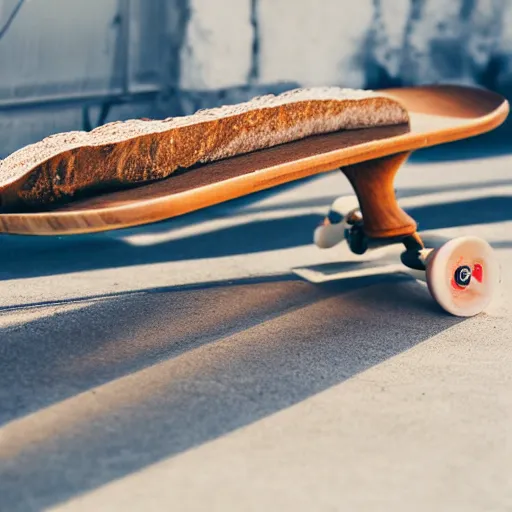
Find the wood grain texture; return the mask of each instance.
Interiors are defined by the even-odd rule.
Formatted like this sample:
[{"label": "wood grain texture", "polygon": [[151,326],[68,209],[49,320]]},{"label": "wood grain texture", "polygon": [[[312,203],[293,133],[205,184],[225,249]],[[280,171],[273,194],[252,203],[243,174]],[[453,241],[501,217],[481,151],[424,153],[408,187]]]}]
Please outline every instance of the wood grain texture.
[{"label": "wood grain texture", "polygon": [[[431,86],[381,91],[399,100],[409,111],[411,119],[410,131],[405,125],[335,133],[311,138],[202,166],[156,183],[75,202],[54,211],[0,215],[0,232],[46,235],[87,233],[121,228],[159,221],[309,176],[400,153],[406,153],[422,148],[473,136],[492,130],[505,120],[509,111],[509,103],[502,97],[486,90],[459,86]],[[393,172],[383,172],[384,177],[397,171],[392,165]],[[385,230],[388,221],[383,221]]]}]

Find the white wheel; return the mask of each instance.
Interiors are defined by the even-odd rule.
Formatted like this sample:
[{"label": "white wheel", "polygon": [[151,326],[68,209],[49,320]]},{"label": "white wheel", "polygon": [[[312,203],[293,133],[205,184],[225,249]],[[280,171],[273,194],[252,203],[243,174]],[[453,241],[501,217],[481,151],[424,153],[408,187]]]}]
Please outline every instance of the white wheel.
[{"label": "white wheel", "polygon": [[456,316],[467,317],[473,316],[483,311],[490,303],[495,290],[499,282],[499,267],[490,245],[482,239],[475,237],[461,237],[449,241],[436,250],[430,253],[426,261],[426,279],[429,290],[432,296],[444,310]]},{"label": "white wheel", "polygon": [[331,206],[328,214],[320,225],[314,230],[314,242],[320,249],[328,249],[333,247],[343,241],[345,237],[344,233],[346,226],[346,215],[355,210],[359,207],[356,196],[343,196],[335,200]]},{"label": "white wheel", "polygon": [[343,217],[353,210],[358,209],[359,205],[357,198],[354,194],[349,196],[342,196],[336,199],[331,205],[330,210],[338,213]]},{"label": "white wheel", "polygon": [[321,225],[316,228],[314,232],[314,242],[316,246],[322,249],[328,249],[333,247],[343,241],[345,237],[344,234],[345,226],[344,222],[341,222],[333,224],[326,218]]}]

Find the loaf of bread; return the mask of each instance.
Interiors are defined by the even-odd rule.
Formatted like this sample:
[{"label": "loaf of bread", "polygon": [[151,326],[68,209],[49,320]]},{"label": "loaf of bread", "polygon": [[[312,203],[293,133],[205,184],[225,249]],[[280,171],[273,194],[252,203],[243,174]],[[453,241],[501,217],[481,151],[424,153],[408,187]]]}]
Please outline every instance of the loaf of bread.
[{"label": "loaf of bread", "polygon": [[88,132],[77,131],[52,135],[37,143],[24,147],[0,162],[0,210],[4,212],[43,208],[69,201],[80,194],[115,190],[168,177],[177,170],[185,170],[193,166],[271,147],[314,135],[337,131],[409,123],[409,117],[405,108],[392,98],[372,91],[331,88],[295,89],[277,96],[271,95],[258,97],[248,102],[200,111],[192,115],[161,120],[133,120],[110,123]]}]

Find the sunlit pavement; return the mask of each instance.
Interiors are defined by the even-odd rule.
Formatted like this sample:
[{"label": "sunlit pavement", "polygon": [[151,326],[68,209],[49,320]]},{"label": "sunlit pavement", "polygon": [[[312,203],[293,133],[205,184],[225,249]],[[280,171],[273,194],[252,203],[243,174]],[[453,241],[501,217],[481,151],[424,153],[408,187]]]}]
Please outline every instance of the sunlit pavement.
[{"label": "sunlit pavement", "polygon": [[[158,224],[124,231],[68,238],[2,237],[0,241],[0,402],[0,510],[324,510],[483,511],[512,509],[512,156],[482,144],[471,146],[474,158],[463,160],[455,150],[428,153],[412,160],[399,174],[397,186],[401,204],[418,220],[423,231],[450,236],[470,234],[485,237],[495,248],[502,267],[502,287],[487,313],[467,320],[448,316],[432,301],[425,286],[404,274],[386,273],[316,285],[300,280],[291,269],[348,260],[361,261],[341,246],[324,252],[312,246],[312,231],[336,196],[351,191],[340,172]],[[396,250],[364,256],[382,262],[398,262]]]}]

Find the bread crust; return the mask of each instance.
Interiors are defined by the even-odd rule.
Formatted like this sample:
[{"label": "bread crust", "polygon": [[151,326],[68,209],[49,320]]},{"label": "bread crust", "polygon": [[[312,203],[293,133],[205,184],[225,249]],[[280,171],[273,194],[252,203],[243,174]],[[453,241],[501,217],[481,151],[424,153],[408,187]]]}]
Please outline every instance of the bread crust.
[{"label": "bread crust", "polygon": [[262,96],[245,103],[200,111],[192,115],[161,120],[134,120],[110,123],[89,132],[70,132],[54,135],[21,149],[0,162],[0,208],[3,212],[45,207],[71,201],[76,194],[96,190],[116,190],[124,187],[166,178],[176,171],[297,140],[313,135],[337,131],[409,123],[409,117],[405,108],[394,99],[369,91],[334,88],[295,89],[277,96]]}]

